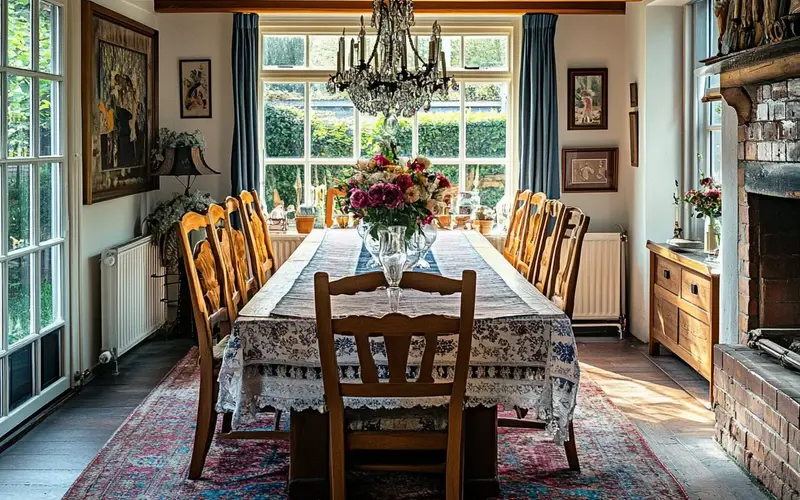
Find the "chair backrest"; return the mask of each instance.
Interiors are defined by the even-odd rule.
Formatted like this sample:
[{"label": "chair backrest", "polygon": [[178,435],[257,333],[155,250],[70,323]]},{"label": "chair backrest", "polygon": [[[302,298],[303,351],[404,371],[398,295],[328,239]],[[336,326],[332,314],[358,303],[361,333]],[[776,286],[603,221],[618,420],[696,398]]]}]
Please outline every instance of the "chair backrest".
[{"label": "chair backrest", "polygon": [[529,190],[517,190],[512,207],[512,212],[509,227],[504,245],[504,256],[508,262],[515,266],[518,260],[524,237],[527,230],[529,220],[527,215],[529,211],[530,203],[533,193]]},{"label": "chair backrest", "polygon": [[531,281],[537,289],[545,295],[548,299],[552,297],[554,284],[558,266],[556,241],[560,245],[564,235],[566,207],[563,203],[557,200],[548,200],[545,204],[545,215],[542,220],[545,230],[545,237],[541,257],[538,262],[534,262],[535,267]]},{"label": "chair backrest", "polygon": [[[198,335],[198,341],[201,363],[213,361],[213,326],[222,321],[228,321],[231,325],[237,316],[237,309],[229,297],[227,273],[225,267],[218,257],[221,253],[217,235],[209,221],[209,216],[190,211],[177,223],[181,252],[188,280],[193,312]],[[206,236],[192,248],[189,235],[195,230],[203,230]]]},{"label": "chair backrest", "polygon": [[337,188],[328,188],[326,195],[325,222],[325,227],[332,227],[333,223],[333,210],[335,198],[344,196],[347,194],[344,190]]},{"label": "chair backrest", "polygon": [[[389,314],[381,318],[354,316],[331,319],[331,296],[348,295],[375,290],[386,285],[383,273],[373,273],[349,277],[330,282],[327,273],[316,273],[315,278],[315,295],[317,330],[326,400],[329,410],[338,414],[343,410],[342,397],[376,398],[381,397],[417,397],[450,396],[452,406],[462,407],[470,358],[474,313],[476,275],[474,271],[464,271],[460,281],[426,273],[409,272],[404,274],[400,286],[404,288],[445,295],[461,293],[460,318],[432,315],[412,317],[396,313]],[[360,368],[361,383],[341,383],[333,335],[354,337]],[[438,336],[458,335],[458,349],[453,382],[434,382],[433,372]],[[416,379],[412,384],[407,378],[408,357],[412,339],[420,336],[425,338],[425,347]],[[371,351],[370,339],[378,337],[384,341],[389,374],[389,383],[380,381],[377,367]]]},{"label": "chair backrest", "polygon": [[231,295],[231,301],[238,306],[243,306],[248,301],[246,285],[244,281],[246,277],[242,273],[241,264],[247,265],[247,257],[242,246],[242,255],[237,254],[231,226],[228,220],[228,214],[226,208],[219,204],[213,204],[209,206],[207,217],[211,226],[215,229],[219,245],[219,249],[221,253],[218,257],[225,267],[228,284],[228,290]]},{"label": "chair backrest", "polygon": [[[237,280],[240,280],[240,290],[244,290],[243,298],[245,304],[259,288],[253,265],[251,261],[249,240],[245,235],[246,231],[245,220],[246,216],[240,205],[239,199],[228,195],[225,200],[225,226],[231,236],[233,247],[233,252],[235,256],[234,263],[237,274]],[[240,229],[234,228],[234,221],[238,221]]]},{"label": "chair backrest", "polygon": [[523,243],[519,258],[516,265],[516,269],[530,282],[532,273],[540,259],[543,250],[546,226],[543,223],[545,216],[547,198],[545,193],[538,192],[531,197],[528,215],[528,224],[526,233],[523,239]]},{"label": "chair backrest", "polygon": [[552,301],[565,312],[568,317],[572,319],[577,281],[583,242],[591,219],[579,209],[574,207],[567,207],[565,218],[565,230],[561,246],[556,244],[557,254],[554,258],[555,262],[559,263],[559,270],[554,281]]},{"label": "chair backrest", "polygon": [[242,219],[254,274],[257,280],[259,289],[266,284],[269,275],[274,269],[274,253],[266,220],[263,214],[257,192],[242,191],[239,196],[240,209],[244,215]]}]

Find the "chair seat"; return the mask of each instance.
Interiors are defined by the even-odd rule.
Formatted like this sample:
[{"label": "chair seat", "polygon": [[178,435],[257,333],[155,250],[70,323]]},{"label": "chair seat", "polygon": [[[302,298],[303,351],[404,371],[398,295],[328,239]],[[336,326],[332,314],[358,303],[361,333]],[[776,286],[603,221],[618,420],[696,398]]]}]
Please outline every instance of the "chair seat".
[{"label": "chair seat", "polygon": [[351,431],[447,431],[448,408],[444,406],[430,408],[423,408],[419,407],[411,408],[385,409],[374,410],[370,409],[345,409],[345,428]]},{"label": "chair seat", "polygon": [[221,360],[223,356],[226,347],[229,341],[230,335],[226,335],[225,337],[220,340],[217,344],[213,346],[212,350],[213,354],[213,358],[216,360]]}]

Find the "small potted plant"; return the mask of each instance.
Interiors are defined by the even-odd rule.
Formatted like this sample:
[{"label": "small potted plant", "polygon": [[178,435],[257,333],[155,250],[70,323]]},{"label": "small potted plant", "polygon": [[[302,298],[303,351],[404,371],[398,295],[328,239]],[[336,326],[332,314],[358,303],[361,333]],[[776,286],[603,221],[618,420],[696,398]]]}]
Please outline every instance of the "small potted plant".
[{"label": "small potted plant", "polygon": [[309,234],[313,229],[317,216],[318,208],[314,205],[300,205],[299,210],[295,216],[297,232],[303,234]]},{"label": "small potted plant", "polygon": [[475,208],[472,221],[473,228],[477,229],[484,235],[488,234],[492,229],[494,221],[494,214],[493,210],[485,206],[480,205]]}]

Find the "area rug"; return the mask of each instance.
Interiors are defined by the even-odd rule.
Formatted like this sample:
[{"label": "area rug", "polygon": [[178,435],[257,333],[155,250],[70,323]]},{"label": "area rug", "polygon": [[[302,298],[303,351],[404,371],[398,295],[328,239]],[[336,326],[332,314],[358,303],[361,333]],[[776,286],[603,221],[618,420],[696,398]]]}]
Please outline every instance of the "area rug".
[{"label": "area rug", "polygon": [[[204,468],[203,479],[194,481],[186,479],[192,448],[199,375],[195,349],[180,361],[125,422],[88,466],[66,494],[65,499],[222,499],[285,498],[289,459],[289,443],[214,440]],[[544,432],[519,429],[501,429],[499,437],[499,467],[502,499],[685,499],[684,491],[653,453],[635,427],[588,375],[583,375],[574,425],[582,472],[569,472],[563,448],[554,444]],[[358,487],[349,490],[353,497],[396,499],[442,498],[441,484],[429,476],[385,475],[357,479]]]}]

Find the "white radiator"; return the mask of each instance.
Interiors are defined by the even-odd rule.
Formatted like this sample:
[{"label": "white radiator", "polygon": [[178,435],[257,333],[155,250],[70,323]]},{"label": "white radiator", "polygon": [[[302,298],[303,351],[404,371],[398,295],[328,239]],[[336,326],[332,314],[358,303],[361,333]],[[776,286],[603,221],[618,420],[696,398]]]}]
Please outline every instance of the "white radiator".
[{"label": "white radiator", "polygon": [[[611,325],[619,327],[621,334],[624,326],[625,304],[625,259],[624,250],[627,237],[620,233],[586,233],[582,249],[573,317],[574,321],[583,321],[593,325]],[[562,259],[566,257],[562,251]]]},{"label": "white radiator", "polygon": [[165,324],[167,317],[167,304],[162,300],[165,296],[164,281],[165,269],[162,265],[158,247],[152,244],[151,236],[146,236],[104,251],[101,257],[101,301],[103,349],[111,352],[114,357],[122,355]]},{"label": "white radiator", "polygon": [[277,271],[280,267],[292,254],[302,242],[307,235],[303,234],[289,233],[279,233],[270,233],[275,259],[275,271]]}]

